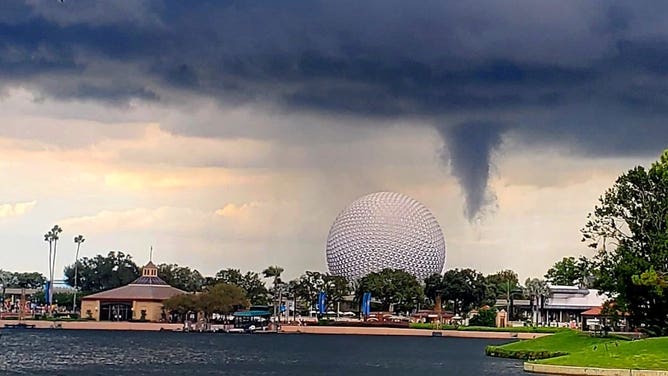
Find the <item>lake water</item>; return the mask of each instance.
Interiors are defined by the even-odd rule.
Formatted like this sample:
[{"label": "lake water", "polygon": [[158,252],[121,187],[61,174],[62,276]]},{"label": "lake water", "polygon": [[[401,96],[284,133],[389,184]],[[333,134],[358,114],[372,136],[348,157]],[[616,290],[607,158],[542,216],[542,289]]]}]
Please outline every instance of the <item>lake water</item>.
[{"label": "lake water", "polygon": [[190,375],[341,375],[345,376],[366,375],[519,375],[523,374],[521,361],[490,358],[484,355],[484,347],[489,344],[500,344],[508,341],[451,338],[288,334],[196,334],[161,332],[116,332],[49,330],[3,330],[0,339],[0,375]]}]

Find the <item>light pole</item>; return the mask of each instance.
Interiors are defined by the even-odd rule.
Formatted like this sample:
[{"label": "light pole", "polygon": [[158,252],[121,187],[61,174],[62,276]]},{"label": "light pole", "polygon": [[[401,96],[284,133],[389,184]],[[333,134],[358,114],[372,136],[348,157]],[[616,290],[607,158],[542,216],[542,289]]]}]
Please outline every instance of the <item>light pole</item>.
[{"label": "light pole", "polygon": [[75,269],[74,282],[74,286],[75,292],[74,290],[73,309],[73,313],[76,313],[77,305],[78,282],[78,275],[79,253],[81,244],[85,241],[84,235],[79,235],[74,238],[74,241],[77,245],[75,260]]},{"label": "light pole", "polygon": [[5,299],[6,283],[3,274],[4,273],[0,271],[0,289],[1,295],[0,308],[0,312],[4,312],[5,303]]}]

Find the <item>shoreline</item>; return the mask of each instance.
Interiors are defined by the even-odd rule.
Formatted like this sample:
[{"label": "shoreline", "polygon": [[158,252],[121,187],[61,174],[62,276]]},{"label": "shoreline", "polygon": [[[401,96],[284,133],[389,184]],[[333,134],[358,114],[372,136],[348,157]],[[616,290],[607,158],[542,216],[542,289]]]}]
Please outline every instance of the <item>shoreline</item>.
[{"label": "shoreline", "polygon": [[[368,327],[339,327],[317,326],[305,326],[283,325],[279,333],[286,334],[347,335],[407,336],[471,338],[484,339],[506,339],[511,340],[530,339],[552,335],[548,333],[526,333],[471,331],[437,330],[402,328]],[[119,322],[75,321],[51,321],[25,320],[24,324],[33,325],[35,329],[80,330],[140,331],[181,331],[184,326],[180,323],[159,323]],[[5,324],[17,324],[17,320],[0,320],[0,329],[9,330],[23,330],[15,329],[4,328]]]},{"label": "shoreline", "polygon": [[533,363],[525,362],[523,366],[524,371],[530,373],[535,373],[547,375],[559,375],[582,376],[668,376],[668,371],[656,370],[624,369],[611,368],[589,367],[564,366]]},{"label": "shoreline", "polygon": [[[22,322],[28,325],[34,325],[34,329],[74,330],[99,330],[122,331],[158,331],[165,330],[169,331],[182,330],[183,324],[139,322],[108,322],[86,321],[54,321],[32,320],[26,320]],[[0,320],[0,329],[5,330],[26,330],[24,329],[13,329],[5,328],[5,324],[14,325],[19,322],[15,320]]]},{"label": "shoreline", "polygon": [[445,330],[438,330],[403,328],[365,327],[319,326],[282,326],[281,333],[306,334],[335,335],[371,335],[396,336],[446,337],[486,339],[506,339],[510,340],[531,339],[552,335],[551,333],[528,333],[485,331],[467,331]]}]

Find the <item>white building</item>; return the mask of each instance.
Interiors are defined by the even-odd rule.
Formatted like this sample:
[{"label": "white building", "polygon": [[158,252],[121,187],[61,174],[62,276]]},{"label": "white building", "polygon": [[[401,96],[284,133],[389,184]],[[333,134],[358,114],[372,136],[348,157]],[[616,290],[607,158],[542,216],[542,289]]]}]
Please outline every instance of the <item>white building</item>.
[{"label": "white building", "polygon": [[[581,327],[582,319],[581,313],[595,307],[599,307],[612,298],[594,289],[589,289],[576,286],[560,286],[554,285],[549,287],[549,294],[542,298],[538,304],[537,315],[537,322],[542,325],[561,326],[566,326],[573,322]],[[499,308],[506,308],[510,305],[513,314],[510,318],[514,321],[527,320],[532,320],[533,305],[531,301],[523,299],[511,300],[511,304],[509,305],[506,299],[498,299],[496,305]]]}]

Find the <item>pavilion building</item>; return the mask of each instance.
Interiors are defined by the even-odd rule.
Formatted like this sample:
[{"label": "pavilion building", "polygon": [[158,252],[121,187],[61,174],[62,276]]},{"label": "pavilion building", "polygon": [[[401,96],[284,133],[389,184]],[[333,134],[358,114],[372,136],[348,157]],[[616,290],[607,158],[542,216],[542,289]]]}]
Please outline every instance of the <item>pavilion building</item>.
[{"label": "pavilion building", "polygon": [[156,322],[165,320],[168,315],[164,312],[163,305],[164,301],[174,296],[187,293],[185,291],[172,287],[158,276],[158,269],[151,261],[142,268],[142,275],[137,279],[128,285],[90,295],[81,299],[81,317],[102,321],[126,321],[135,320]]}]

